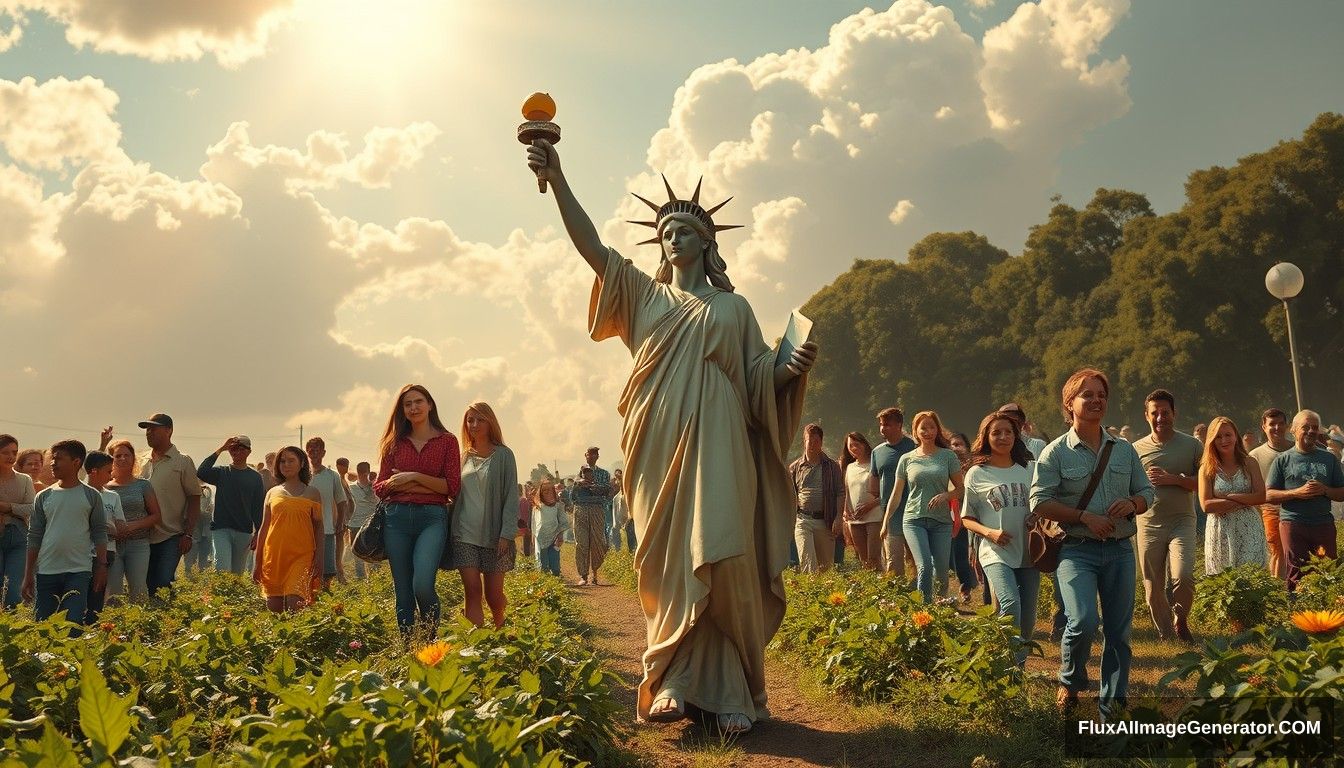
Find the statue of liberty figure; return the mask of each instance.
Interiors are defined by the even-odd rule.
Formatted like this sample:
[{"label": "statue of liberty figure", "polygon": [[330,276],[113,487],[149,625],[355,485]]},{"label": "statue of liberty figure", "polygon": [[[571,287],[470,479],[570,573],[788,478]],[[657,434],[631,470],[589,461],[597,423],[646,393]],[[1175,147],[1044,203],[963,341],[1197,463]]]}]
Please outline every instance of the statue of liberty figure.
[{"label": "statue of liberty figure", "polygon": [[588,310],[589,333],[595,342],[618,336],[633,355],[633,368],[617,407],[623,419],[624,493],[637,530],[638,544],[634,559],[648,636],[637,706],[640,720],[671,723],[685,716],[689,706],[717,715],[718,728],[727,733],[742,733],[767,715],[764,649],[782,622],[786,606],[782,574],[787,565],[797,502],[786,469],[788,453],[799,426],[807,373],[816,360],[816,345],[807,341],[783,359],[766,343],[750,305],[734,290],[716,242],[716,232],[732,227],[715,224],[712,217],[723,204],[706,209],[699,204],[699,184],[689,200],[679,199],[666,183],[669,201],[661,206],[640,197],[656,214],[652,221],[632,222],[653,228],[662,253],[657,274],[649,276],[604,243],[567,183],[554,145],[538,140],[526,150],[529,168],[552,187],[568,236],[596,275]]}]

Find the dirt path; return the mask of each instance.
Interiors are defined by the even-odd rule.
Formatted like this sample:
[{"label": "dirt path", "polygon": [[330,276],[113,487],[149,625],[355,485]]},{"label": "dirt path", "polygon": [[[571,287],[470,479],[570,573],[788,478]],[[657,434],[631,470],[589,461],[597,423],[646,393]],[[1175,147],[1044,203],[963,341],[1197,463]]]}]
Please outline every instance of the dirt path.
[{"label": "dirt path", "polygon": [[[573,588],[583,605],[586,619],[596,630],[596,642],[606,657],[608,669],[619,675],[624,684],[618,693],[634,735],[627,746],[653,766],[871,766],[881,765],[858,725],[842,718],[846,707],[830,705],[824,710],[804,697],[793,682],[792,675],[780,662],[771,659],[767,667],[767,690],[772,719],[760,722],[746,735],[728,740],[689,719],[676,724],[635,724],[636,710],[635,691],[642,674],[641,657],[645,647],[645,621],[636,596],[616,585]],[[572,584],[575,578],[571,563],[565,563],[566,579]]]}]

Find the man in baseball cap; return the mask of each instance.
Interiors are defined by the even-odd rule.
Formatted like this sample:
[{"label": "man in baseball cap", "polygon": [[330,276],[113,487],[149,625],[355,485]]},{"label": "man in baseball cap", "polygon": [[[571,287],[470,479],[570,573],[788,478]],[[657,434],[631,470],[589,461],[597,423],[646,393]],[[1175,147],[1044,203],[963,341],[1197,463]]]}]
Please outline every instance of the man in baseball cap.
[{"label": "man in baseball cap", "polygon": [[1028,420],[1024,410],[1021,405],[1015,402],[1010,402],[999,407],[997,411],[1017,418],[1024,443],[1034,458],[1039,457],[1046,445],[1045,441],[1034,435],[1034,426]]},{"label": "man in baseball cap", "polygon": [[200,513],[201,486],[196,474],[196,466],[190,457],[179,452],[172,442],[173,420],[168,414],[156,413],[138,424],[145,430],[147,444],[151,450],[147,460],[142,461],[141,477],[150,481],[159,502],[161,520],[150,533],[150,558],[147,580],[151,597],[162,587],[171,587],[182,558],[194,545],[191,533],[195,530]]},{"label": "man in baseball cap", "polygon": [[[217,450],[202,461],[196,471],[197,478],[216,487],[215,509],[208,534],[213,544],[216,570],[242,574],[246,572],[249,551],[255,548],[256,537],[260,530],[264,500],[264,485],[261,475],[247,463],[252,450],[252,441],[246,435],[237,435],[227,439]],[[225,466],[216,466],[217,457],[226,452],[230,455],[230,463]]]}]

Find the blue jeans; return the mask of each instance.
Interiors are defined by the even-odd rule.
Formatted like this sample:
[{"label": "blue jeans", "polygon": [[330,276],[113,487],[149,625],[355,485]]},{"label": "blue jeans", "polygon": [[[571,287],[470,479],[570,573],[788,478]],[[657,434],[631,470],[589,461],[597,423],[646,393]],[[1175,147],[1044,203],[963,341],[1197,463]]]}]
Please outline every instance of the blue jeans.
[{"label": "blue jeans", "polygon": [[180,535],[174,535],[161,542],[150,544],[149,559],[147,574],[147,582],[148,592],[151,597],[155,596],[160,588],[171,588],[175,578],[181,558],[179,549]]},{"label": "blue jeans", "polygon": [[960,589],[968,594],[979,584],[975,571],[970,562],[970,532],[963,526],[960,531],[952,540],[950,567],[954,570],[960,585]]},{"label": "blue jeans", "polygon": [[5,525],[0,536],[0,582],[0,594],[4,608],[9,609],[17,608],[21,601],[21,589],[25,573],[27,545],[25,527],[18,523],[10,523]]},{"label": "blue jeans", "polygon": [[615,530],[614,515],[614,510],[609,503],[604,510],[604,526],[608,547],[619,551],[620,547],[620,537],[619,532]]},{"label": "blue jeans", "polygon": [[[67,620],[77,624],[83,623],[92,573],[91,571],[53,574],[43,574],[39,573],[35,575],[35,620],[43,621],[61,609],[65,609]],[[75,636],[79,633],[73,630],[70,636]]]},{"label": "blue jeans", "polygon": [[[1003,563],[996,562],[981,565],[999,606],[998,615],[1011,616],[1019,628],[1019,637],[1026,642],[1031,639],[1035,620],[1041,573],[1031,566],[1013,568]],[[1027,649],[1022,649],[1018,656],[1019,665],[1025,664]]]},{"label": "blue jeans", "polygon": [[191,532],[193,539],[192,549],[185,555],[185,570],[189,573],[194,571],[203,572],[211,565],[214,555],[214,549],[210,518],[200,515],[195,531]]},{"label": "blue jeans", "polygon": [[922,594],[926,603],[933,603],[934,585],[942,583],[950,558],[952,523],[921,517],[913,517],[903,520],[902,528],[905,540],[910,549],[917,568],[916,580],[917,588]]},{"label": "blue jeans", "polygon": [[393,579],[397,622],[403,634],[408,635],[415,626],[417,607],[420,620],[436,632],[440,618],[440,603],[435,590],[435,580],[447,539],[447,512],[443,506],[397,502],[386,506],[384,535],[387,558]]},{"label": "blue jeans", "polygon": [[214,553],[215,567],[217,571],[241,574],[246,574],[247,558],[252,537],[252,533],[228,528],[218,528],[210,532]]},{"label": "blue jeans", "polygon": [[[1099,707],[1104,717],[1117,705],[1122,707],[1126,704],[1131,652],[1130,642],[1133,616],[1136,563],[1132,542],[1128,539],[1099,541],[1068,538],[1062,548],[1056,577],[1059,582],[1067,621],[1061,644],[1060,685],[1075,693],[1089,687],[1086,665],[1089,659],[1093,637],[1100,621],[1103,634]],[[1096,605],[1100,599],[1100,618]]]},{"label": "blue jeans", "polygon": [[151,547],[147,538],[140,538],[119,541],[116,555],[108,569],[108,583],[105,593],[108,598],[118,596],[129,590],[130,599],[135,602],[144,602],[148,594],[147,581]]},{"label": "blue jeans", "polygon": [[560,549],[554,546],[538,547],[536,555],[539,566],[542,571],[558,577],[561,575],[560,568]]}]

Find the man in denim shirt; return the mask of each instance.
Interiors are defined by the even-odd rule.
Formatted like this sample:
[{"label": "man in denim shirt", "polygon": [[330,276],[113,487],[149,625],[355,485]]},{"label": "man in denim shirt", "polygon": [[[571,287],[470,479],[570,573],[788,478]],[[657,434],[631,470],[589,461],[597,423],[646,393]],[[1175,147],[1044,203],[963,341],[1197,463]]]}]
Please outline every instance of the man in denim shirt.
[{"label": "man in denim shirt", "polygon": [[[1136,534],[1135,516],[1144,513],[1153,503],[1154,490],[1131,443],[1108,436],[1101,428],[1109,395],[1109,384],[1103,372],[1084,368],[1067,379],[1062,392],[1062,406],[1073,427],[1046,447],[1035,466],[1030,501],[1033,514],[1061,523],[1067,535],[1056,572],[1068,621],[1061,642],[1061,665],[1056,703],[1063,709],[1076,705],[1078,692],[1089,687],[1086,667],[1097,625],[1101,623],[1104,638],[1101,664],[1100,707],[1103,718],[1126,706],[1136,564],[1131,538]],[[1077,508],[1107,442],[1113,446],[1100,482],[1084,510]]]}]

